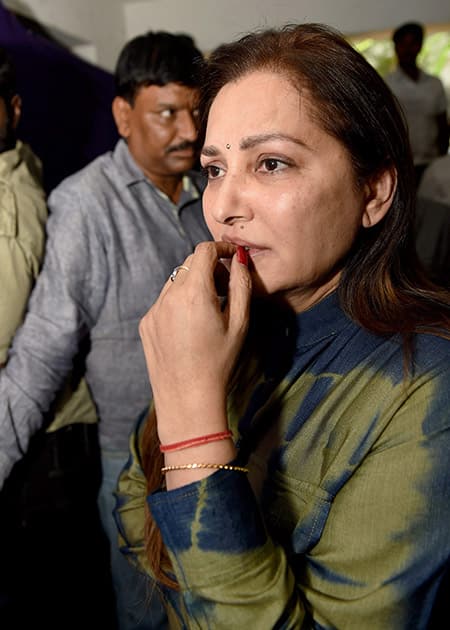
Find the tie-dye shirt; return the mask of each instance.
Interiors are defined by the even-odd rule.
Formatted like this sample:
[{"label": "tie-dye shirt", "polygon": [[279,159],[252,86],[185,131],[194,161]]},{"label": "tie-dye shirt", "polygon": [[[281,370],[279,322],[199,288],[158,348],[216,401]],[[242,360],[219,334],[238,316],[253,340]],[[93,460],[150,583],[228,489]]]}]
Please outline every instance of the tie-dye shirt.
[{"label": "tie-dye shirt", "polygon": [[268,318],[258,320],[260,376],[247,363],[238,377],[229,402],[229,422],[239,449],[237,463],[248,460],[249,474],[220,470],[202,480],[171,491],[162,489],[146,497],[145,480],[140,464],[141,420],[131,441],[132,456],[120,480],[116,515],[123,551],[149,572],[143,545],[146,500],[161,531],[180,586],[179,593],[163,589],[173,627],[210,629],[336,628],[347,630],[426,629],[435,597],[450,556],[450,341],[424,333],[414,337],[412,359],[406,369],[401,338],[372,335],[351,321],[340,308],[335,294],[289,321],[278,316],[271,325]]}]

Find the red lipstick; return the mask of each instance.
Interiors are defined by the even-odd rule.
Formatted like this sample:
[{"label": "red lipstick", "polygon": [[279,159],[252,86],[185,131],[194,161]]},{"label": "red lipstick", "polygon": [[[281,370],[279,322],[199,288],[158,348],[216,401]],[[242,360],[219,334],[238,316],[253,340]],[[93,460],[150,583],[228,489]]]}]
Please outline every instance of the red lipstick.
[{"label": "red lipstick", "polygon": [[237,248],[237,252],[236,253],[238,262],[248,267],[248,255],[247,251],[243,246],[239,245]]}]

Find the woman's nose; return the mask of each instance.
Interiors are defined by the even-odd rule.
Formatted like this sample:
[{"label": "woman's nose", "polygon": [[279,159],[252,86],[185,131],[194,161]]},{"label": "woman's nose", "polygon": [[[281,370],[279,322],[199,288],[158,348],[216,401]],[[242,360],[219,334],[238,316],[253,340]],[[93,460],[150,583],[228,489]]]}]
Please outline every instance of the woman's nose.
[{"label": "woman's nose", "polygon": [[213,186],[208,187],[205,192],[205,199],[210,205],[212,217],[219,223],[230,225],[240,221],[246,222],[252,219],[253,215],[251,200],[251,191],[245,177],[240,175],[227,173],[220,181],[215,181]]}]

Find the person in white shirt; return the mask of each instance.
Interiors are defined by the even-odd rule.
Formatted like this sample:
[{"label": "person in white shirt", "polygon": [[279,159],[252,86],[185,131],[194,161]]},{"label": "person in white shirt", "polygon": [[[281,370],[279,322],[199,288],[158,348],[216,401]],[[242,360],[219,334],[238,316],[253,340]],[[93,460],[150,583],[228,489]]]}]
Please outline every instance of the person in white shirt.
[{"label": "person in white shirt", "polygon": [[416,173],[416,179],[418,184],[425,168],[435,158],[446,153],[448,149],[449,133],[449,127],[447,117],[447,101],[444,88],[440,79],[425,72],[417,66],[417,57],[422,47],[424,34],[424,29],[422,25],[414,22],[409,22],[397,28],[393,34],[393,38],[398,64],[396,70],[385,77],[386,82],[400,103],[408,123],[409,135]]}]

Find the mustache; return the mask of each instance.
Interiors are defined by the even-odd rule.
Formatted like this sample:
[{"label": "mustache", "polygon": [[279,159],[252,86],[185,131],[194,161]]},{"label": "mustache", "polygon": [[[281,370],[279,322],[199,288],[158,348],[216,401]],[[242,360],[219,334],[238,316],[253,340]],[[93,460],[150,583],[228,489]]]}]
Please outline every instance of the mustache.
[{"label": "mustache", "polygon": [[196,144],[193,142],[188,141],[184,141],[180,143],[179,144],[170,146],[166,149],[166,153],[168,154],[172,152],[182,151],[188,149],[196,150]]}]

